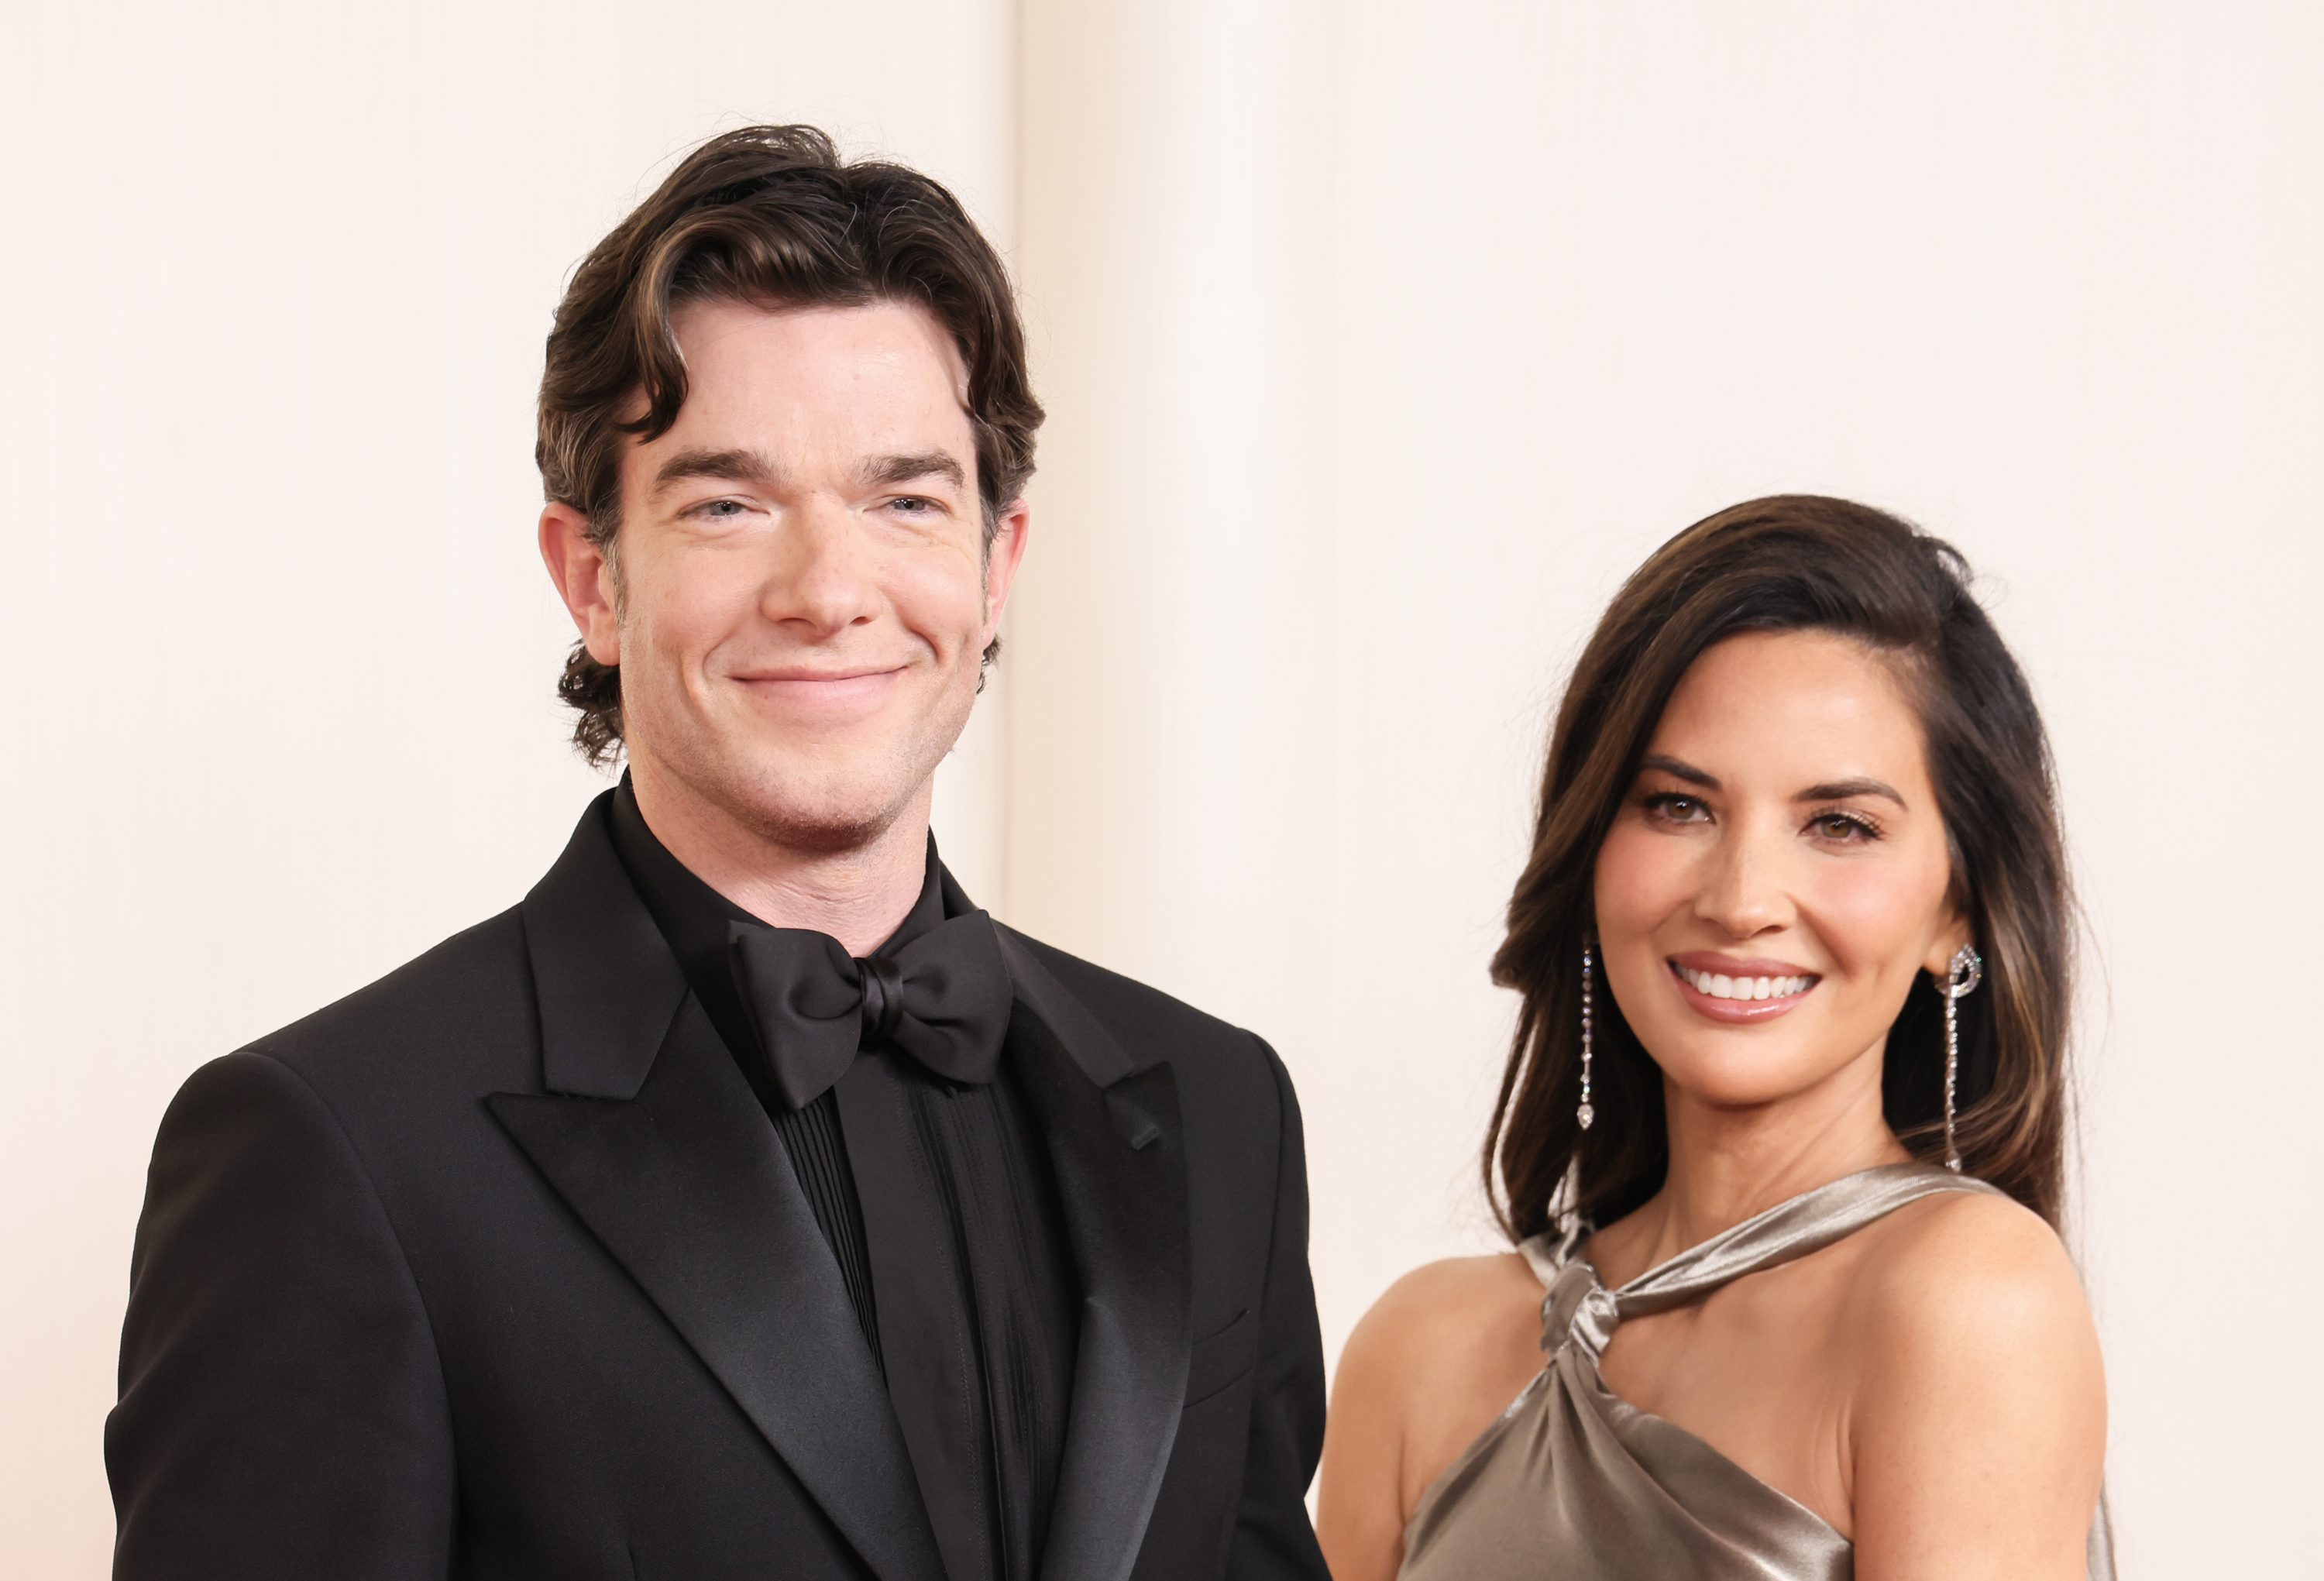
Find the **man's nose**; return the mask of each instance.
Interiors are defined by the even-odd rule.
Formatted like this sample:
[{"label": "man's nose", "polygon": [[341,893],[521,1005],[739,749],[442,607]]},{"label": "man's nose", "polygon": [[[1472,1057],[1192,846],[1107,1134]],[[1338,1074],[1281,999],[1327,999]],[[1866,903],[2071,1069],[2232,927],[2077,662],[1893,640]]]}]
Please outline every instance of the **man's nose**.
[{"label": "man's nose", "polygon": [[776,540],[776,549],[761,594],[762,611],[772,620],[795,626],[817,638],[827,637],[847,626],[873,617],[881,604],[879,585],[862,535],[852,511],[843,503],[812,497],[795,505]]}]

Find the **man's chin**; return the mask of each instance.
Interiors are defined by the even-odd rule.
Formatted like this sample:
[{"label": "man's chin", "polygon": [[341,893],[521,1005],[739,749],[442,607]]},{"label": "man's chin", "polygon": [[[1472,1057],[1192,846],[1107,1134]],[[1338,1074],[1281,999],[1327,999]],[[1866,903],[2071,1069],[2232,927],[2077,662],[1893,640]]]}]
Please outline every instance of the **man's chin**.
[{"label": "man's chin", "polygon": [[737,732],[703,731],[685,733],[660,752],[638,740],[632,743],[632,768],[642,769],[650,758],[667,794],[686,800],[756,841],[803,855],[840,854],[867,847],[884,838],[914,805],[926,806],[929,781],[942,756],[932,738],[843,741],[793,738],[778,744],[764,738],[736,740]]},{"label": "man's chin", "polygon": [[817,786],[761,782],[728,786],[722,801],[729,816],[761,840],[801,854],[835,855],[869,847],[889,833],[913,802],[918,786],[859,783]]},{"label": "man's chin", "polygon": [[894,827],[901,808],[887,808],[875,814],[838,809],[753,808],[745,814],[744,821],[761,839],[799,854],[838,855],[871,847]]}]

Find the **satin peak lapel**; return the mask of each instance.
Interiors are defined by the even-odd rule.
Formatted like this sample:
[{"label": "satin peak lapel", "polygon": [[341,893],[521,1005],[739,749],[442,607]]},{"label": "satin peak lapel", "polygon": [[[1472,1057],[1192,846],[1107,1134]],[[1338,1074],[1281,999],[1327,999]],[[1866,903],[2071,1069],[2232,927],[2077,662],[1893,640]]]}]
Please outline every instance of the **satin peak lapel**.
[{"label": "satin peak lapel", "polygon": [[773,1131],[696,1001],[688,996],[640,1093],[631,1101],[500,1093],[488,1099],[494,1115],[563,1198],[653,1301],[883,1581],[938,1581],[944,1571],[895,1418],[835,1262]]},{"label": "satin peak lapel", "polygon": [[1041,1575],[1060,1581],[1123,1581],[1136,1561],[1173,1447],[1184,1402],[1191,1346],[1188,1305],[1191,1275],[1183,1140],[1174,1073],[1166,1062],[1138,1069],[1102,1026],[1034,957],[1019,936],[1003,926],[998,931],[1017,993],[1009,1041],[1017,1074],[1047,1135],[1068,1236],[1084,1285],[1079,1347],[1061,1472]]},{"label": "satin peak lapel", "polygon": [[[691,1347],[881,1581],[943,1581],[944,1569],[892,1410],[838,1270],[779,1141],[621,870],[593,806],[567,854],[525,904],[526,924],[540,993],[548,1095],[497,1093],[485,1100],[504,1130]],[[659,1028],[647,1032],[635,996],[665,991]]]}]

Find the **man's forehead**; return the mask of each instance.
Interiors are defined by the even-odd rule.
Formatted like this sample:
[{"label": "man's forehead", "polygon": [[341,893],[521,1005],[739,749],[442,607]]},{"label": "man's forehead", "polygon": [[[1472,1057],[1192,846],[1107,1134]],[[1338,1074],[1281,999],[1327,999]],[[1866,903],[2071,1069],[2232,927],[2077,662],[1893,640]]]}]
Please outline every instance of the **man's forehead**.
[{"label": "man's forehead", "polygon": [[[706,380],[729,387],[778,381],[839,381],[825,393],[844,397],[850,383],[906,383],[921,381],[949,390],[950,405],[967,416],[967,372],[959,346],[927,308],[915,303],[888,299],[854,305],[788,306],[715,298],[688,304],[673,312],[670,327],[687,372],[688,404]],[[641,415],[646,408],[642,390],[632,393],[629,415]]]},{"label": "man's forehead", "polygon": [[[650,499],[693,481],[724,480],[760,486],[782,487],[791,483],[790,470],[779,454],[750,446],[720,449],[695,446],[672,451],[655,463],[646,486]],[[865,489],[936,482],[965,491],[970,481],[970,464],[941,446],[910,450],[866,452],[854,460],[853,481]]]},{"label": "man's forehead", "polygon": [[[975,467],[973,421],[965,403],[965,372],[956,346],[927,310],[917,304],[888,300],[852,306],[785,306],[719,299],[693,303],[673,316],[673,327],[687,365],[688,389],[669,428],[651,437],[632,433],[622,453],[625,482],[658,492],[678,476],[771,480],[807,461],[810,449],[825,465],[842,451],[844,464],[870,484],[936,475],[966,486]],[[641,391],[630,408],[632,420],[646,410]]]},{"label": "man's forehead", "polygon": [[920,353],[941,365],[964,408],[966,404],[967,368],[958,342],[927,305],[908,298],[883,297],[860,302],[835,303],[787,302],[724,296],[696,298],[674,307],[669,317],[671,332],[689,363],[711,353],[712,345],[742,337],[762,344],[771,341],[799,345],[836,343],[852,345],[862,354],[895,358],[899,354]]}]

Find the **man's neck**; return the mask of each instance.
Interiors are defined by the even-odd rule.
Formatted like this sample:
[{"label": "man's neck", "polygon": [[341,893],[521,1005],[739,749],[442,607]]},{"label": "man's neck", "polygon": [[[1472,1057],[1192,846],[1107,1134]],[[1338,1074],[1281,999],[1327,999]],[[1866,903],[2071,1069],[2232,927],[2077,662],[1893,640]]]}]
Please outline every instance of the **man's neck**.
[{"label": "man's neck", "polygon": [[706,804],[650,765],[632,762],[631,782],[645,824],[676,859],[724,898],[772,927],[809,929],[834,936],[852,955],[866,955],[900,926],[924,887],[932,784],[925,784],[883,832],[861,844],[836,850],[798,849],[748,828],[721,809]]}]

